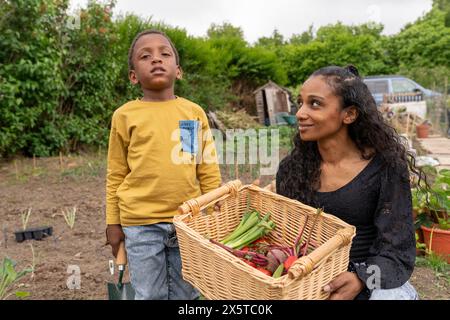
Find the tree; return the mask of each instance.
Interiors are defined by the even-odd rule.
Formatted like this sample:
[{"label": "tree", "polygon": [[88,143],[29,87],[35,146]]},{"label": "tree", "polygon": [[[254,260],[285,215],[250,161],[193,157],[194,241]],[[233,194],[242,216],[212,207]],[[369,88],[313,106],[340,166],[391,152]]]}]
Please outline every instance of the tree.
[{"label": "tree", "polygon": [[391,37],[388,42],[387,46],[391,60],[396,72],[400,72],[407,76],[411,76],[422,85],[431,87],[435,85],[439,87],[443,84],[446,76],[449,80],[450,68],[450,52],[448,49],[450,46],[450,28],[445,26],[445,21],[446,13],[435,3],[431,11],[426,14],[415,22],[406,26],[401,32]]},{"label": "tree", "polygon": [[312,41],[314,38],[313,27],[314,29],[313,25],[311,25],[307,28],[309,29],[300,34],[293,34],[289,40],[289,44],[296,45],[306,44]]},{"label": "tree", "polygon": [[213,23],[207,31],[207,35],[209,39],[214,39],[225,38],[229,39],[232,38],[239,39],[245,42],[244,37],[243,30],[239,27],[235,27],[231,24],[226,22],[222,24],[221,25]]},{"label": "tree", "polygon": [[285,44],[285,41],[283,35],[279,33],[279,32],[276,28],[273,32],[271,37],[263,37],[259,38],[255,46],[259,46],[271,49],[274,49],[279,48]]},{"label": "tree", "polygon": [[346,26],[341,23],[324,26],[319,29],[315,38],[307,43],[296,43],[287,45],[284,50],[284,64],[285,62],[288,78],[288,84],[294,87],[305,80],[313,72],[322,67],[333,65],[344,66],[350,64],[355,64],[363,75],[386,73],[390,70],[385,55],[385,51],[383,48],[384,39],[381,35],[382,27],[378,25],[366,24],[358,26]]},{"label": "tree", "polygon": [[433,7],[437,7],[440,10],[444,12],[445,12],[445,25],[446,27],[450,27],[450,2],[447,0],[433,0]]}]

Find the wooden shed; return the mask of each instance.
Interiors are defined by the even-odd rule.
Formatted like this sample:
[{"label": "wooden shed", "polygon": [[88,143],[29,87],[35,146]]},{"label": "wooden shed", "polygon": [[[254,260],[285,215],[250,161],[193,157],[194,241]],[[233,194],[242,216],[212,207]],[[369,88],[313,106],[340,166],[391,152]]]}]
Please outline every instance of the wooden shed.
[{"label": "wooden shed", "polygon": [[273,82],[269,81],[268,83],[255,90],[253,93],[255,97],[256,103],[256,108],[259,122],[264,125],[273,125],[283,123],[284,121],[281,115],[287,115],[291,113],[291,103],[289,97],[289,91]]}]

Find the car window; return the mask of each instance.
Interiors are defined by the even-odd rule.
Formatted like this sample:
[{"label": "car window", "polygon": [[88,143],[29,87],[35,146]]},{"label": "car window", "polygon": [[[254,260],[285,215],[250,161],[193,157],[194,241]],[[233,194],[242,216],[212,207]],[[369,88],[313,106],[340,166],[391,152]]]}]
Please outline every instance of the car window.
[{"label": "car window", "polygon": [[398,93],[413,92],[416,88],[417,86],[412,82],[406,79],[392,79],[393,94],[394,93]]},{"label": "car window", "polygon": [[365,82],[369,89],[372,94],[381,94],[388,93],[388,81],[386,80],[370,80],[372,81],[367,81]]}]

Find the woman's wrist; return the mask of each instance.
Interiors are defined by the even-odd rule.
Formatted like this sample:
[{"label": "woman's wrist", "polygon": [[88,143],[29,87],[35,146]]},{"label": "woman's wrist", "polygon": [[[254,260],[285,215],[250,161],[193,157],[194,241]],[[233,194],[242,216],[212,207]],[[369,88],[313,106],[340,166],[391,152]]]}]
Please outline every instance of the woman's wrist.
[{"label": "woman's wrist", "polygon": [[371,293],[371,291],[366,285],[363,279],[360,278],[357,271],[357,265],[359,264],[356,264],[351,261],[350,260],[347,271],[352,273],[360,280],[361,284],[361,289],[360,293],[363,293],[369,297],[370,297]]}]

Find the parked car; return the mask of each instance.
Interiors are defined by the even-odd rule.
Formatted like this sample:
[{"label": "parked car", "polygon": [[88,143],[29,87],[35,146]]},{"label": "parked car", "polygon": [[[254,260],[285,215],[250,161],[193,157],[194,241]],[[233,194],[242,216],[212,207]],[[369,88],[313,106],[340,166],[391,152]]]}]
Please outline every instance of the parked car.
[{"label": "parked car", "polygon": [[383,76],[369,76],[364,78],[364,81],[368,87],[372,94],[377,104],[380,105],[383,101],[383,96],[386,94],[409,93],[422,93],[424,98],[429,98],[441,96],[442,94],[423,87],[417,83],[410,79],[402,76],[396,75],[385,75]]}]

